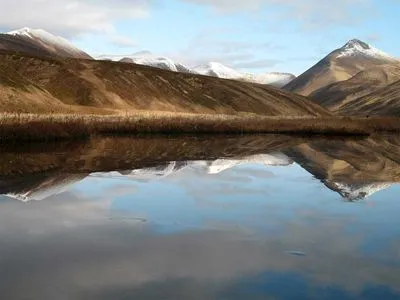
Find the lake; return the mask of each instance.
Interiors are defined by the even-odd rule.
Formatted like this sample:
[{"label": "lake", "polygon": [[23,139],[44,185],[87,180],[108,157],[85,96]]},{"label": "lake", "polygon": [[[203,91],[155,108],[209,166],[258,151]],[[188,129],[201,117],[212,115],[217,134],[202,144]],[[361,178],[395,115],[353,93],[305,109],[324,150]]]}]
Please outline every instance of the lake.
[{"label": "lake", "polygon": [[72,299],[319,299],[400,299],[400,136],[378,136],[363,138],[290,136],[286,135],[220,136],[194,137],[165,136],[147,137],[94,138],[89,141],[0,146],[0,299],[20,300]]}]

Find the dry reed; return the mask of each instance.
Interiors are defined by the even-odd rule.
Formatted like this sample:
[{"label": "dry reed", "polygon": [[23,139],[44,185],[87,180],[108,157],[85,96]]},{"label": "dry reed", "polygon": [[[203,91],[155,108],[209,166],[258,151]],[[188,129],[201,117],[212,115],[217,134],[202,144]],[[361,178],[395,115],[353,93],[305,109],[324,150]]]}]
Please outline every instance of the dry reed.
[{"label": "dry reed", "polygon": [[123,134],[156,133],[179,134],[183,133],[187,134],[252,133],[278,133],[311,134],[364,135],[379,132],[400,132],[400,118],[386,118],[382,117],[366,118],[338,117],[292,117],[288,118],[276,117],[268,117],[257,115],[233,115],[174,113],[141,113],[131,114],[109,115],[49,114],[0,114],[0,141],[21,140],[42,140],[86,137],[93,135],[110,134],[114,135]]}]

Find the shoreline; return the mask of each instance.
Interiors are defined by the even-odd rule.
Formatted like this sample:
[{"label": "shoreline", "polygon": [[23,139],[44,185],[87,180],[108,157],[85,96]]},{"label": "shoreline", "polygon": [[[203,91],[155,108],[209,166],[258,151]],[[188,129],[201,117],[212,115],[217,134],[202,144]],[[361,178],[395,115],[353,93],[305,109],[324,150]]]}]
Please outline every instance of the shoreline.
[{"label": "shoreline", "polygon": [[127,135],[150,134],[169,134],[173,135],[188,134],[289,134],[316,135],[368,135],[381,132],[392,133],[400,133],[400,118],[392,117],[344,117],[338,116],[316,117],[271,117],[251,114],[237,115],[176,113],[146,113],[105,115],[43,114],[20,114],[0,113],[0,143],[12,141],[39,141],[86,138],[97,135]]}]

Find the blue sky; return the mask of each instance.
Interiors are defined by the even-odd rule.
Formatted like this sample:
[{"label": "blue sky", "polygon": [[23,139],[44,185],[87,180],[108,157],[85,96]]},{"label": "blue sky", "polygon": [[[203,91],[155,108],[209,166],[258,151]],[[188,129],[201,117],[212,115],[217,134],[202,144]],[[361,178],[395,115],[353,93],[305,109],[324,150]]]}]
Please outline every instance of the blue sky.
[{"label": "blue sky", "polygon": [[43,29],[67,37],[78,46],[93,55],[104,54],[128,54],[143,50],[170,57],[190,66],[210,61],[218,61],[235,68],[256,73],[273,71],[301,73],[329,52],[341,46],[348,40],[355,37],[365,41],[395,56],[400,58],[400,41],[397,37],[397,28],[400,28],[400,1],[396,0],[284,0],[119,0],[112,1],[100,0],[51,1],[29,0],[0,1],[3,8],[0,14],[0,28],[4,31],[26,26]]}]

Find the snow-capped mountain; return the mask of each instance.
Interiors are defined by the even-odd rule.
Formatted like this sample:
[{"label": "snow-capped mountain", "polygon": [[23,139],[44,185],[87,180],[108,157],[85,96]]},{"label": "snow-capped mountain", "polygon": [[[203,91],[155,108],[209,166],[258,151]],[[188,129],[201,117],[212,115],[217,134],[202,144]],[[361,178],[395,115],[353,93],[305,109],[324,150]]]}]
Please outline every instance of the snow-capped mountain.
[{"label": "snow-capped mountain", "polygon": [[348,42],[341,48],[338,50],[337,54],[337,58],[357,56],[361,55],[370,57],[378,59],[382,59],[392,61],[396,60],[395,58],[384,52],[360,40],[356,39],[353,39]]},{"label": "snow-capped mountain", "polygon": [[296,77],[292,74],[286,73],[273,72],[269,73],[257,74],[245,73],[237,71],[220,63],[216,62],[211,62],[204,65],[197,66],[191,69],[196,73],[204,75],[228,79],[242,80],[262,84],[267,84],[272,85],[276,87],[282,87],[292,81]]},{"label": "snow-capped mountain", "polygon": [[344,198],[349,201],[354,201],[361,200],[365,199],[378,192],[385,189],[389,188],[392,184],[388,183],[375,183],[355,184],[351,184],[339,182],[325,182],[326,186],[338,193]]},{"label": "snow-capped mountain", "polygon": [[150,66],[171,71],[178,72],[197,74],[214,77],[252,82],[262,84],[268,84],[277,87],[281,87],[285,85],[295,78],[294,75],[287,73],[280,73],[276,72],[260,74],[243,73],[217,62],[210,62],[206,64],[193,67],[193,68],[188,67],[169,58],[161,56],[158,56],[148,51],[142,51],[129,55],[101,55],[96,58],[100,60],[109,60]]},{"label": "snow-capped mountain", "polygon": [[129,63],[133,63],[150,66],[158,68],[172,71],[177,72],[192,73],[191,69],[181,64],[176,62],[169,58],[155,55],[148,51],[140,51],[142,52],[135,53],[131,55],[104,55],[97,57],[97,59],[104,60],[109,60],[122,62]]},{"label": "snow-capped mountain", "polygon": [[322,88],[337,82],[345,81],[351,78],[361,71],[389,64],[399,63],[399,60],[382,51],[377,49],[366,43],[357,39],[352,39],[343,46],[333,51],[312,67],[285,86],[284,89],[306,96],[308,96],[314,92]]},{"label": "snow-capped mountain", "polygon": [[64,38],[59,36],[56,36],[44,30],[40,29],[33,29],[25,27],[20,29],[8,32],[7,35],[12,36],[20,40],[24,40],[28,42],[27,48],[30,48],[32,43],[37,47],[42,49],[50,54],[63,57],[83,58],[88,59],[92,59],[89,55],[76,47],[74,45]]}]

